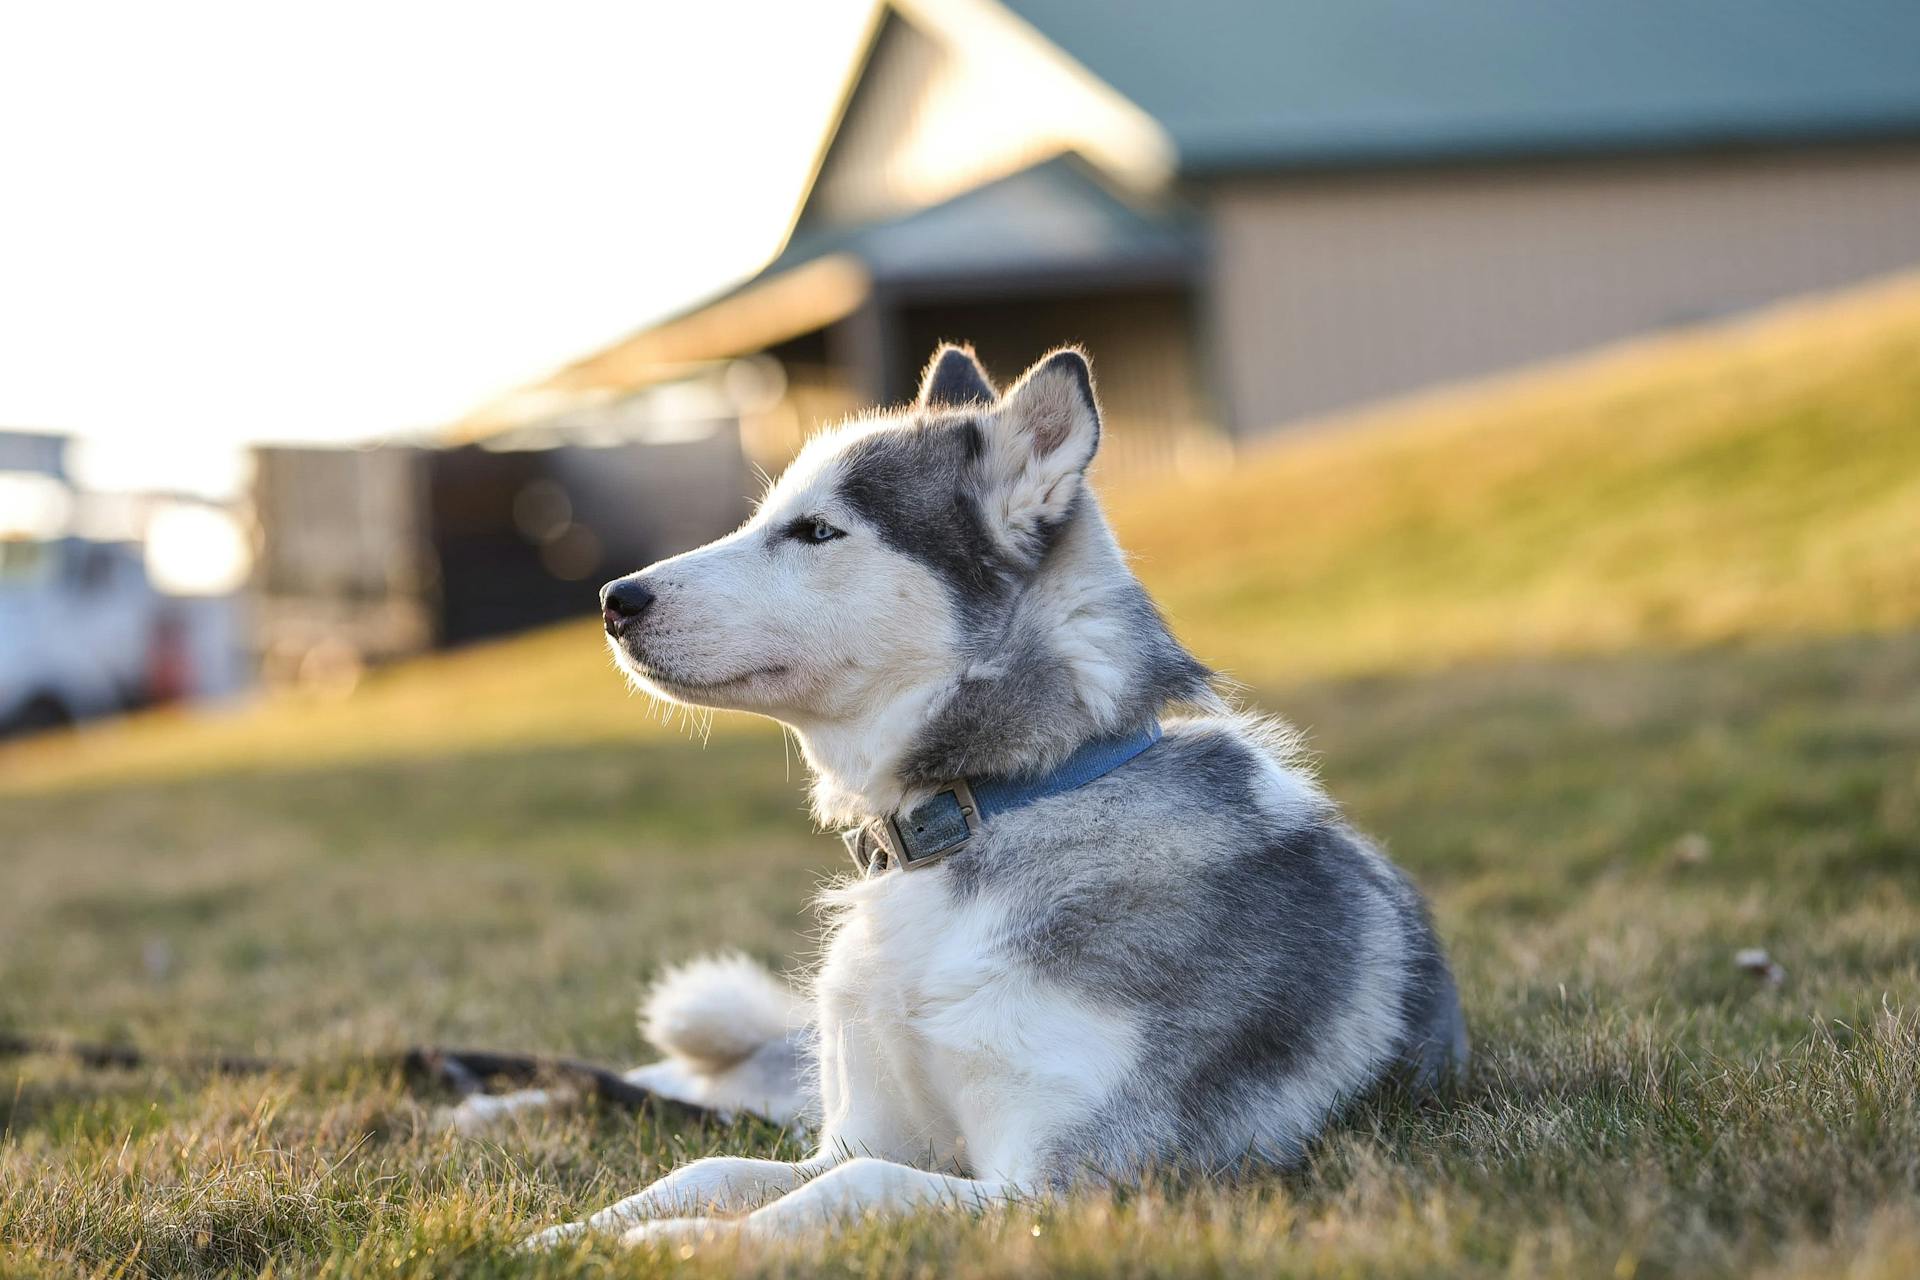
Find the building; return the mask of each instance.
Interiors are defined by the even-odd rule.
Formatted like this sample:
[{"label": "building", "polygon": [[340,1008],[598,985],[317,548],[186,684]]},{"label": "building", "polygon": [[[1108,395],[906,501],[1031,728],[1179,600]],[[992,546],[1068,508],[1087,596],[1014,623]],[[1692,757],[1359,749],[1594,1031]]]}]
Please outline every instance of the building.
[{"label": "building", "polygon": [[1244,438],[1360,403],[1861,280],[1920,262],[1920,12],[1910,0],[1617,0],[1572,5],[1519,0],[1189,0],[1179,5],[1081,0],[890,0],[878,7],[785,248],[758,275],[478,412],[464,428],[480,434],[560,404],[598,402],[697,368],[751,356],[777,361],[785,394],[743,423],[755,459],[776,462],[810,422],[868,403],[904,399],[936,339],[969,339],[1001,378],[1060,341],[1084,341],[1095,353],[1117,466],[1158,464],[1222,432]]},{"label": "building", "polygon": [[644,390],[467,442],[432,440],[354,448],[264,446],[255,450],[251,499],[257,547],[251,582],[252,649],[270,684],[348,687],[364,668],[431,647],[449,647],[597,612],[600,582],[729,532],[745,517],[751,482],[733,404],[721,391],[681,379],[671,388]]}]

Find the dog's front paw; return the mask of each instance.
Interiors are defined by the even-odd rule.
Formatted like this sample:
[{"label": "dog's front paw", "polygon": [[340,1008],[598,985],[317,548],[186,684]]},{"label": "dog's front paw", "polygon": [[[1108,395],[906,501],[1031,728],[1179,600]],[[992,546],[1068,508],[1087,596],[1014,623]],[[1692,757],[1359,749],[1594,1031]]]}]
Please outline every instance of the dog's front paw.
[{"label": "dog's front paw", "polygon": [[587,1233],[589,1227],[583,1222],[573,1222],[553,1226],[526,1238],[517,1247],[520,1252],[539,1252],[555,1249],[569,1243]]}]

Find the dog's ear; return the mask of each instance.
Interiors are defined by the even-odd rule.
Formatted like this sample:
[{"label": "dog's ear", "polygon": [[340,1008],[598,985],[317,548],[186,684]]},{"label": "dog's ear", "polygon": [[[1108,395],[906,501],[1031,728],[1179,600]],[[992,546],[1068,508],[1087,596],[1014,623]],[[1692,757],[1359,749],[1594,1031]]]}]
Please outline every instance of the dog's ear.
[{"label": "dog's ear", "polygon": [[987,424],[987,468],[995,504],[1010,526],[1029,531],[1058,523],[1070,512],[1099,443],[1101,422],[1088,360],[1080,350],[1069,348],[1053,352],[1030,369],[1007,393]]},{"label": "dog's ear", "polygon": [[920,408],[957,408],[972,404],[992,405],[999,395],[970,347],[944,344],[936,350],[923,375],[917,403]]}]

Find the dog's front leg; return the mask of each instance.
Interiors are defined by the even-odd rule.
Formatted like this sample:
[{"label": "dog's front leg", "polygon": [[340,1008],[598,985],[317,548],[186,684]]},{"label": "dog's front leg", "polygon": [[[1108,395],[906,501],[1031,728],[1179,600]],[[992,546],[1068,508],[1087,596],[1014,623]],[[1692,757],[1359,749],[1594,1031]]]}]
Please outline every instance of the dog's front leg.
[{"label": "dog's front leg", "polygon": [[948,1207],[977,1212],[995,1203],[1023,1198],[1027,1193],[1014,1181],[971,1179],[932,1172],[876,1158],[856,1158],[843,1162],[743,1218],[664,1218],[642,1223],[625,1232],[623,1243],[634,1245],[667,1239],[694,1239],[735,1234],[758,1239],[790,1238],[864,1217],[897,1216],[923,1208]]},{"label": "dog's front leg", "polygon": [[795,1163],[749,1158],[723,1157],[704,1158],[679,1167],[642,1190],[578,1222],[555,1226],[528,1238],[523,1247],[531,1249],[550,1248],[585,1233],[620,1233],[652,1219],[692,1220],[677,1215],[740,1212],[792,1191],[807,1180],[834,1168],[838,1157],[823,1154],[807,1161]]}]

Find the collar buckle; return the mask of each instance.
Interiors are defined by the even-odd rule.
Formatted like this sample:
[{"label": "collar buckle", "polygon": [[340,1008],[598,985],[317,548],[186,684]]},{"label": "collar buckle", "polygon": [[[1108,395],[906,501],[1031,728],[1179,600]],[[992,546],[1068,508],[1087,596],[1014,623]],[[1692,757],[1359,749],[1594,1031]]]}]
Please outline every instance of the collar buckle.
[{"label": "collar buckle", "polygon": [[983,822],[971,788],[963,778],[942,784],[909,815],[888,815],[876,825],[876,832],[892,863],[907,871],[926,866],[968,847]]}]

